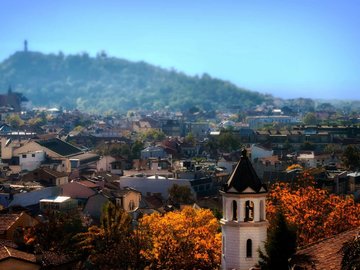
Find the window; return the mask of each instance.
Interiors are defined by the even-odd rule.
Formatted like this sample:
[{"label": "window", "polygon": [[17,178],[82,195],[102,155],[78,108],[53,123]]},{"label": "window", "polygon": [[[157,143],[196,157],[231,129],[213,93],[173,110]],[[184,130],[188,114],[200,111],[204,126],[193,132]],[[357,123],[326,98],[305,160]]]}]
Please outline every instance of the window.
[{"label": "window", "polygon": [[233,217],[232,220],[237,220],[237,203],[234,199],[232,202],[232,206],[233,214],[232,212]]},{"label": "window", "polygon": [[32,154],[32,157],[35,157],[35,154]]},{"label": "window", "polygon": [[265,211],[264,202],[262,199],[260,202],[260,219],[261,221],[265,220]]},{"label": "window", "polygon": [[27,158],[27,156],[28,155],[24,154],[23,153],[22,158]]},{"label": "window", "polygon": [[135,209],[135,204],[133,200],[130,200],[129,205],[129,210],[131,211]]},{"label": "window", "polygon": [[253,202],[248,200],[247,202],[246,200],[245,207],[245,220],[243,221],[253,221],[254,217],[254,204]]},{"label": "window", "polygon": [[250,239],[248,239],[246,243],[246,256],[247,258],[251,258],[252,256],[252,240]]}]

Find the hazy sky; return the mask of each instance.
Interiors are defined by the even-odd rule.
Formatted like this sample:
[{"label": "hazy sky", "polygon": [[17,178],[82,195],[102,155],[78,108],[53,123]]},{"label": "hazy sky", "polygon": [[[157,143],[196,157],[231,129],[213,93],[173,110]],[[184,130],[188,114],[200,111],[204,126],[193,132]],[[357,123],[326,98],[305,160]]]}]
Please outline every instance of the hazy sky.
[{"label": "hazy sky", "polygon": [[67,54],[86,51],[94,57],[99,50],[105,50],[109,55],[137,61],[142,60],[166,68],[173,68],[191,75],[207,73],[214,77],[231,81],[239,86],[285,98],[298,97],[360,99],[360,0],[239,0],[235,1],[225,0],[140,0],[102,0],[0,0],[0,62],[17,50],[22,50],[24,38],[28,40],[30,50],[52,53],[63,52]]}]

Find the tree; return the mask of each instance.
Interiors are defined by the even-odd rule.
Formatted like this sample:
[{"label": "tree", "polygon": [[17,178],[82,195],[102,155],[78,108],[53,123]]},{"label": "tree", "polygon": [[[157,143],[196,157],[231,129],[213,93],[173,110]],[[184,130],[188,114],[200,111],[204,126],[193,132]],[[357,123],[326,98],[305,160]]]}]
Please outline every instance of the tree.
[{"label": "tree", "polygon": [[221,132],[217,139],[220,150],[228,152],[231,152],[240,149],[242,145],[240,139],[232,132],[228,132],[224,131],[226,132]]},{"label": "tree", "polygon": [[188,204],[193,202],[193,197],[190,188],[187,186],[182,186],[177,184],[173,184],[171,188],[170,187],[168,191],[169,195],[169,199],[175,203],[179,203]]},{"label": "tree", "polygon": [[142,148],[143,150],[144,148],[144,143],[142,141],[138,140],[137,140],[132,144],[131,149],[131,154],[130,158],[132,159],[136,159],[140,158]]},{"label": "tree", "polygon": [[15,128],[18,128],[22,126],[23,124],[24,126],[24,121],[21,119],[19,115],[15,114],[10,114],[12,115],[7,116],[5,121],[11,126]]},{"label": "tree", "polygon": [[47,220],[36,225],[34,228],[27,231],[24,236],[25,244],[28,245],[28,249],[32,249],[36,248],[39,252],[48,251],[55,251],[68,253],[72,253],[76,249],[75,247],[76,241],[74,241],[74,236],[79,233],[84,231],[81,218],[78,214],[72,214],[57,212],[49,213],[45,216]]},{"label": "tree", "polygon": [[139,263],[136,259],[139,258],[138,253],[136,253],[136,238],[131,229],[131,217],[122,209],[117,207],[111,203],[107,203],[104,207],[101,219],[100,226],[91,226],[88,231],[77,235],[78,245],[91,269],[128,269]]},{"label": "tree", "polygon": [[276,213],[275,218],[271,220],[271,223],[267,235],[267,239],[265,243],[265,251],[259,250],[260,263],[261,269],[268,270],[285,270],[289,269],[288,264],[288,259],[295,253],[296,249],[296,232],[295,228],[291,228],[287,223],[285,216],[282,210],[278,209]]},{"label": "tree", "polygon": [[316,188],[308,184],[302,186],[302,183],[311,182],[310,175],[305,175],[298,185],[291,186],[286,183],[278,183],[274,185],[268,195],[267,207],[268,221],[275,217],[278,207],[282,208],[287,221],[290,224],[296,226],[297,230],[297,241],[299,246],[305,245],[347,230],[360,225],[360,218],[358,214],[360,211],[360,205],[356,204],[351,196],[343,198],[334,194],[330,194],[324,190]]},{"label": "tree", "polygon": [[147,140],[150,141],[160,141],[166,138],[166,135],[161,131],[156,129],[152,129],[152,128],[150,129],[145,131],[141,133],[140,134],[140,139],[143,141]]},{"label": "tree", "polygon": [[195,145],[196,141],[196,139],[193,133],[191,132],[189,132],[184,139],[185,142],[193,146]]},{"label": "tree", "polygon": [[314,113],[312,112],[310,112],[306,114],[303,118],[303,120],[302,120],[305,125],[316,125],[318,121]]},{"label": "tree", "polygon": [[151,269],[216,269],[220,266],[221,244],[221,234],[218,232],[219,226],[218,222],[210,210],[201,209],[197,210],[187,207],[180,211],[167,213],[162,216],[157,213],[150,215],[144,216],[140,221],[138,230],[142,231],[143,235],[145,235],[143,248],[141,252],[144,257],[148,262]]},{"label": "tree", "polygon": [[352,145],[348,145],[344,151],[343,155],[342,156],[342,161],[347,168],[351,170],[358,169],[360,166],[360,149],[357,147]]},{"label": "tree", "polygon": [[341,269],[343,270],[347,270],[360,269],[360,237],[359,235],[350,241],[346,242],[343,246],[341,250],[342,255],[343,255],[341,263]]}]

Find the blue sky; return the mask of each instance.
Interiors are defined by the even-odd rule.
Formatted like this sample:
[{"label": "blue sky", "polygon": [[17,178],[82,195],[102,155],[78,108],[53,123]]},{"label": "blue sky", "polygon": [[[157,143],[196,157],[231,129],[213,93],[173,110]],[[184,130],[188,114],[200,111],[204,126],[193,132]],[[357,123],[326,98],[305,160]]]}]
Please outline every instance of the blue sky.
[{"label": "blue sky", "polygon": [[246,1],[214,0],[184,0],[180,1],[150,0],[134,0],[130,1],[114,0],[0,0],[0,62],[17,50],[22,50],[24,38],[28,40],[30,50],[52,53],[62,52],[68,54],[86,51],[94,57],[98,51],[105,50],[109,55],[136,61],[143,60],[152,64],[166,68],[173,68],[191,75],[207,73],[214,77],[228,80],[241,87],[285,98],[304,97],[319,98],[360,99],[360,30],[360,0],[250,0]]}]

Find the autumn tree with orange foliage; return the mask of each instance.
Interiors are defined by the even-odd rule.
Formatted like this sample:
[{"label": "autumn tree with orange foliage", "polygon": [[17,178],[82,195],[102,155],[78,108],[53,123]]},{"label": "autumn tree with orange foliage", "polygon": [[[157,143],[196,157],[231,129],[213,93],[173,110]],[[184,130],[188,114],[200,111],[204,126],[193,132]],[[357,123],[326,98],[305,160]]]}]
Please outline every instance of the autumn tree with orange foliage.
[{"label": "autumn tree with orange foliage", "polygon": [[311,175],[303,175],[299,185],[291,186],[286,183],[278,183],[274,185],[268,195],[267,206],[268,219],[270,220],[275,217],[277,207],[282,208],[286,217],[287,221],[297,227],[298,245],[301,246],[333,235],[360,225],[360,205],[356,204],[351,196],[343,198],[334,194],[330,194],[324,190],[316,188],[311,185],[304,185],[304,183],[312,183]]},{"label": "autumn tree with orange foliage", "polygon": [[221,233],[219,233],[219,223],[213,215],[211,211],[203,209],[198,210],[188,207],[180,211],[166,213],[162,216],[156,213],[151,215],[144,216],[140,221],[138,230],[140,230],[144,238],[144,245],[141,254],[149,263],[150,269],[214,269],[219,268],[221,255]]}]

